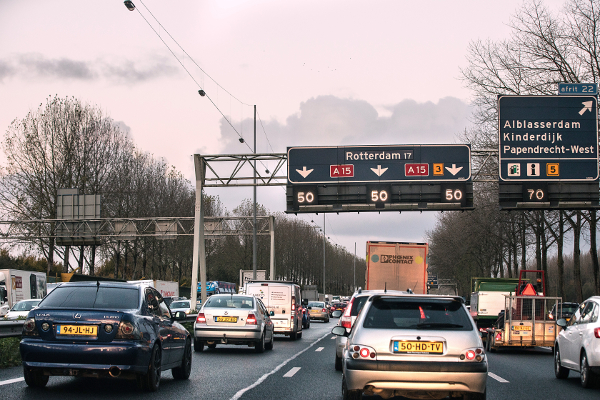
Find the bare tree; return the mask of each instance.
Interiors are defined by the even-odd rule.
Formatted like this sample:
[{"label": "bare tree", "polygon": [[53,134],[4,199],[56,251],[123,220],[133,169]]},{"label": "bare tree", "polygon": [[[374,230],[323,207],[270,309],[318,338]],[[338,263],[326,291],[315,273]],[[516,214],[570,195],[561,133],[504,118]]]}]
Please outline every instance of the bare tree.
[{"label": "bare tree", "polygon": [[[49,99],[36,110],[31,111],[22,119],[15,119],[7,129],[2,145],[7,161],[0,179],[0,211],[6,219],[20,220],[56,218],[56,201],[58,188],[77,188],[84,193],[100,193],[111,185],[113,177],[118,176],[122,158],[131,152],[133,145],[126,135],[113,120],[103,114],[98,107],[82,103],[74,98],[61,98],[55,97]],[[53,239],[42,239],[29,243],[43,254],[48,262],[48,272],[52,266],[55,250],[55,243]],[[53,235],[54,225],[44,227],[38,225],[40,231],[23,233]]]}]

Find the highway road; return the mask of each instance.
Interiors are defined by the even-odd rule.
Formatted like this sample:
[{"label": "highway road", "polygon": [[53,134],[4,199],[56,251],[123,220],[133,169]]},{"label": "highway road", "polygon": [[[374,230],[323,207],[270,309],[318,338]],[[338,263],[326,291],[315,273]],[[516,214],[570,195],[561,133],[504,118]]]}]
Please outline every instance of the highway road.
[{"label": "highway road", "polygon": [[[174,381],[170,372],[164,373],[159,391],[155,393],[142,393],[137,390],[135,382],[122,380],[100,380],[65,377],[51,377],[47,387],[39,390],[28,388],[23,380],[21,368],[0,369],[0,399],[16,399],[29,400],[36,396],[45,399],[84,398],[88,400],[114,398],[141,399],[177,399],[188,398],[248,400],[287,399],[341,399],[341,373],[334,370],[335,341],[330,333],[331,328],[337,323],[337,319],[333,319],[328,323],[313,321],[309,330],[304,330],[302,339],[294,341],[284,337],[277,337],[273,350],[257,355],[252,348],[238,346],[222,345],[193,355],[193,370],[189,381]],[[490,375],[487,387],[488,399],[534,399],[539,400],[562,399],[599,399],[600,387],[584,390],[579,383],[579,374],[572,372],[567,380],[559,381],[554,377],[552,352],[548,349],[538,348],[526,351],[505,351],[489,354]],[[381,398],[367,396],[363,399],[376,400]]]}]

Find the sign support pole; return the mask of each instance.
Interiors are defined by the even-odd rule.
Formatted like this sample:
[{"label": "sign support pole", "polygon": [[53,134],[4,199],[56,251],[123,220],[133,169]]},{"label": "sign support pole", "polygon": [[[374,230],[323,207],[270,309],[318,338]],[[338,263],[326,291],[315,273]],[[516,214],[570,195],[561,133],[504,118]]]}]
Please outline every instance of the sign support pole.
[{"label": "sign support pole", "polygon": [[194,158],[196,181],[196,197],[195,208],[194,231],[193,259],[192,268],[192,278],[190,298],[192,307],[196,309],[198,280],[198,268],[200,268],[200,277],[201,295],[202,305],[206,300],[207,296],[206,285],[206,265],[205,242],[204,219],[202,192],[205,176],[206,168],[205,161],[201,156],[196,154]]}]

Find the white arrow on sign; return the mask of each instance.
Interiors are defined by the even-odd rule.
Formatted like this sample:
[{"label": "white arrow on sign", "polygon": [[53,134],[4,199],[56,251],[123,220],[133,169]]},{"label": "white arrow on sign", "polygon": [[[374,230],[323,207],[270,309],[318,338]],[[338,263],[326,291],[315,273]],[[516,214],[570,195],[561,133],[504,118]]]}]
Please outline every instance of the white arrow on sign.
[{"label": "white arrow on sign", "polygon": [[380,176],[387,171],[388,168],[381,168],[381,165],[378,165],[377,169],[373,168],[370,168],[373,172],[379,176]]},{"label": "white arrow on sign", "polygon": [[452,167],[445,167],[453,176],[455,175],[463,169],[463,167],[456,167],[456,164],[452,164]]},{"label": "white arrow on sign", "polygon": [[578,112],[580,113],[578,114],[582,115],[584,114],[586,110],[592,112],[592,109],[593,101],[590,101],[586,102],[582,102],[582,103],[584,106],[584,108]]},{"label": "white arrow on sign", "polygon": [[304,167],[303,165],[303,169],[301,170],[296,169],[297,172],[304,178],[306,178],[314,169],[307,170],[305,165]]}]

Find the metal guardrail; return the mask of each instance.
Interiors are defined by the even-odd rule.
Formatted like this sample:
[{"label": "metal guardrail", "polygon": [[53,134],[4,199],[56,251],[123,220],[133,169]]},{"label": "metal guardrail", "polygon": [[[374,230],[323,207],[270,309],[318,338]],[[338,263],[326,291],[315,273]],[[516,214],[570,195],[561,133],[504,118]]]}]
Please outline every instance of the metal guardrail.
[{"label": "metal guardrail", "polygon": [[[23,326],[25,319],[21,320],[0,320],[0,338],[11,337],[20,337],[22,333]],[[178,322],[195,322],[197,315],[197,313],[195,313],[187,316],[185,320]]]},{"label": "metal guardrail", "polygon": [[22,333],[23,325],[25,320],[5,320],[7,321],[0,320],[0,338],[9,337],[20,337]]}]

